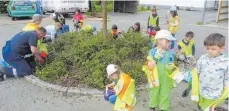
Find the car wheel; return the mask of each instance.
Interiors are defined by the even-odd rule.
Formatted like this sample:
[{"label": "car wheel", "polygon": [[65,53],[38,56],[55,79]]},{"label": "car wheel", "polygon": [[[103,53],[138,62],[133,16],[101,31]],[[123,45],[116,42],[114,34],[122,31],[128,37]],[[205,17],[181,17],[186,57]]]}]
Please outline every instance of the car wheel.
[{"label": "car wheel", "polygon": [[68,17],[68,13],[62,15],[66,18]]},{"label": "car wheel", "polygon": [[16,20],[16,17],[11,17],[12,21]]}]

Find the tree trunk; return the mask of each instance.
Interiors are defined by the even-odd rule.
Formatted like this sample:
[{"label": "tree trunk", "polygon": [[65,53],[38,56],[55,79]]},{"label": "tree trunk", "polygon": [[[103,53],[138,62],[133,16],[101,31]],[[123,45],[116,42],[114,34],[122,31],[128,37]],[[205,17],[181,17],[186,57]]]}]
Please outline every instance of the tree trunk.
[{"label": "tree trunk", "polygon": [[92,1],[90,0],[88,1],[89,5],[89,10],[87,11],[92,12],[93,8],[92,10]]},{"label": "tree trunk", "polygon": [[103,0],[102,2],[103,14],[102,12],[103,20],[103,36],[106,37],[107,37],[107,1]]}]

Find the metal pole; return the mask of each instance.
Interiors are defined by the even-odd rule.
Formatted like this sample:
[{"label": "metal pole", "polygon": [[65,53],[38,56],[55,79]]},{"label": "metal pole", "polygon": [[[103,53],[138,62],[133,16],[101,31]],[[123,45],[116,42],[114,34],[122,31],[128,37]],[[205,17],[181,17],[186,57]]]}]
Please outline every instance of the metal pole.
[{"label": "metal pole", "polygon": [[113,0],[113,15],[114,13],[114,9],[115,7],[114,8],[115,4],[114,6],[115,0]]},{"label": "metal pole", "polygon": [[204,7],[203,11],[201,24],[205,23],[204,22],[205,15],[207,3],[207,0],[205,0],[204,5]]}]

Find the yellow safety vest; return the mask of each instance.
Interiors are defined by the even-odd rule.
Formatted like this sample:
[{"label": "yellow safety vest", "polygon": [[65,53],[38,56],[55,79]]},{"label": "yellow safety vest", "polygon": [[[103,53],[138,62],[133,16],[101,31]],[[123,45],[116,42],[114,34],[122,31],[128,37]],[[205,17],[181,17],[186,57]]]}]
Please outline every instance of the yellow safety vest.
[{"label": "yellow safety vest", "polygon": [[[191,73],[192,75],[192,82],[191,80],[192,84],[192,89],[191,96],[191,100],[197,103],[199,103],[200,96],[199,91],[199,79],[198,75],[197,70],[198,69],[194,68]],[[225,100],[228,96],[228,87],[223,89],[225,90],[223,91],[221,96],[220,98],[216,100],[206,108],[205,107],[204,111],[214,111],[214,109],[217,105]]]},{"label": "yellow safety vest", "polygon": [[169,23],[175,23],[176,18],[178,21],[178,25],[176,26],[170,26],[172,25],[168,24],[168,30],[173,34],[175,34],[177,32],[180,22],[180,20],[178,16],[174,16],[176,17],[172,17],[169,19]]},{"label": "yellow safety vest", "polygon": [[130,79],[132,78],[127,74],[122,73],[120,76],[120,78],[117,83],[117,85],[115,85],[114,90],[116,92],[117,98],[114,106],[114,110],[117,111],[117,110],[120,111],[130,111],[135,105],[137,101],[136,98],[135,86],[134,81],[135,83],[134,79]]},{"label": "yellow safety vest", "polygon": [[157,23],[156,25],[157,20],[159,17],[158,16],[154,17],[153,18],[152,14],[150,14],[149,24],[147,25],[151,26],[156,27]]},{"label": "yellow safety vest", "polygon": [[180,41],[179,41],[178,45],[181,47],[182,53],[183,51],[186,56],[191,56],[192,54],[192,48],[194,44],[194,40],[191,40],[188,45],[188,46],[184,44],[182,40]]},{"label": "yellow safety vest", "polygon": [[91,32],[93,28],[91,25],[85,25],[87,26],[83,26],[81,29],[81,31],[87,32]]},{"label": "yellow safety vest", "polygon": [[[29,23],[21,30],[26,31],[31,31],[36,30],[40,27],[39,26],[33,23]],[[46,45],[45,47],[45,43],[44,45],[41,40],[38,40],[37,43],[37,47],[39,48],[40,52],[46,52],[44,53],[48,54],[48,51]]]}]

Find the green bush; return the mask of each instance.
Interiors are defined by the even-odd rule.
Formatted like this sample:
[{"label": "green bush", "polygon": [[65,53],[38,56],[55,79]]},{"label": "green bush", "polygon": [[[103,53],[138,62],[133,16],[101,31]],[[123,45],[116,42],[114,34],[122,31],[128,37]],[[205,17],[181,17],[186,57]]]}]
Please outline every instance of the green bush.
[{"label": "green bush", "polygon": [[0,13],[7,13],[7,8],[6,4],[10,3],[8,2],[10,1],[0,1]]},{"label": "green bush", "polygon": [[135,33],[123,33],[124,38],[119,38],[115,40],[112,38],[108,38],[102,37],[102,34],[100,32],[96,35],[90,35],[86,33],[67,33],[62,36],[54,43],[48,45],[48,49],[52,56],[53,57],[49,57],[45,64],[41,67],[36,67],[36,75],[41,79],[52,83],[59,84],[66,86],[66,80],[74,80],[78,82],[74,82],[73,86],[83,85],[88,87],[92,87],[100,89],[104,87],[104,82],[106,79],[106,66],[111,63],[119,65],[124,72],[129,74],[135,79],[137,84],[145,83],[145,74],[140,70],[146,58],[147,53],[149,49],[147,45],[148,39],[141,36],[141,34]]}]

